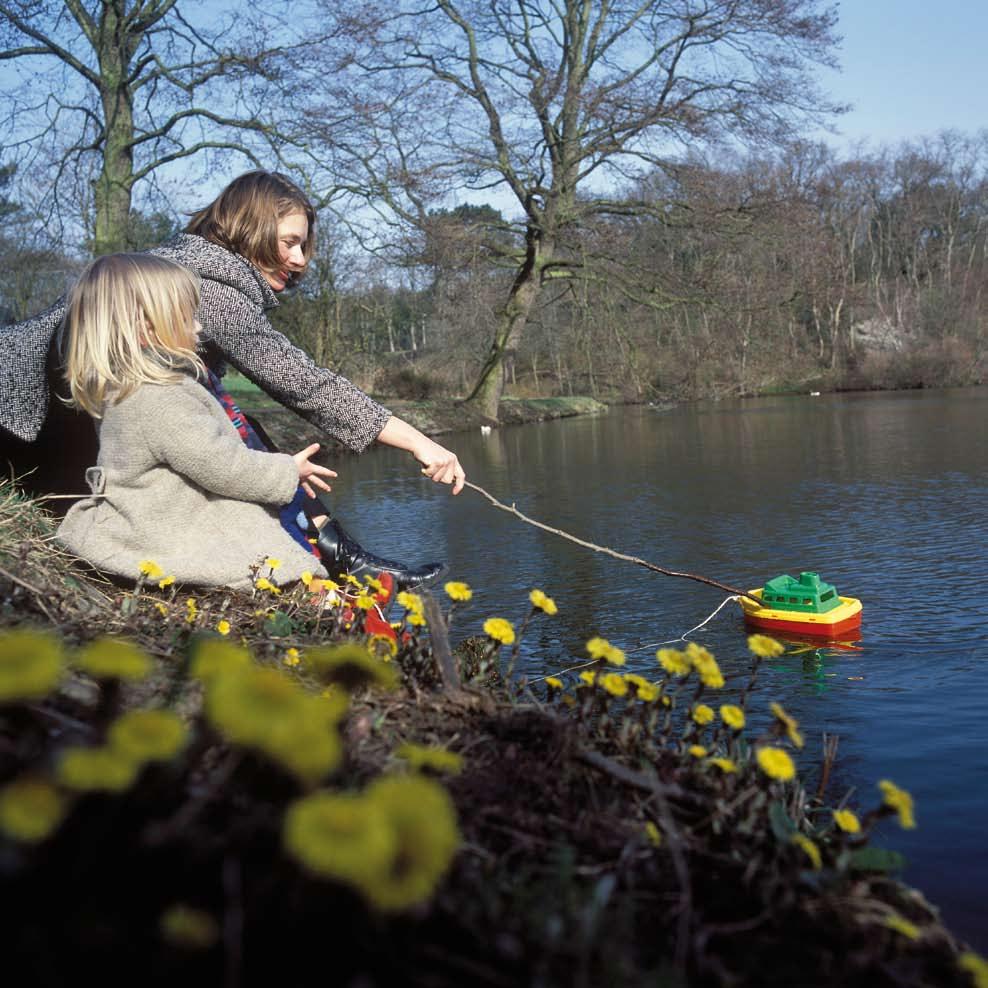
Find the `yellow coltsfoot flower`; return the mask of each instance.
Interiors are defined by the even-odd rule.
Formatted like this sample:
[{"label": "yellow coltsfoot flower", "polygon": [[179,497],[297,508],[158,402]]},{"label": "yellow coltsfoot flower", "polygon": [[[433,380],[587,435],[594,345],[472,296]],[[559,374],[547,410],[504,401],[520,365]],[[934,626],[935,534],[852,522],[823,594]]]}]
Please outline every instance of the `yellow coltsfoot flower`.
[{"label": "yellow coltsfoot flower", "polygon": [[319,792],[298,800],[289,807],[284,817],[283,842],[289,854],[315,875],[355,885],[359,888],[390,868],[396,855],[397,839],[384,812],[362,795]]},{"label": "yellow coltsfoot flower", "polygon": [[56,767],[56,776],[59,783],[66,788],[81,792],[118,792],[126,790],[136,781],[139,765],[112,747],[89,748],[85,747],[69,747],[63,751]]},{"label": "yellow coltsfoot flower", "polygon": [[679,677],[687,676],[692,670],[691,664],[684,653],[678,650],[670,648],[664,648],[657,651],[656,658],[663,669],[671,675]]},{"label": "yellow coltsfoot flower", "polygon": [[160,578],[164,575],[164,571],[158,563],[152,560],[148,559],[139,562],[138,566],[140,575],[156,580]]},{"label": "yellow coltsfoot flower", "polygon": [[382,812],[396,841],[396,850],[390,866],[361,884],[361,891],[373,905],[385,911],[400,910],[427,900],[451,864],[461,840],[454,806],[446,790],[435,781],[419,776],[387,776],[376,779],[367,790],[366,797],[376,809]]},{"label": "yellow coltsfoot flower", "polygon": [[756,757],[759,766],[769,778],[780,781],[789,781],[795,777],[795,765],[792,759],[786,751],[780,748],[771,746],[766,746],[758,749]]},{"label": "yellow coltsfoot flower", "polygon": [[152,669],[152,660],[134,644],[123,639],[105,637],[93,641],[80,650],[75,657],[74,665],[95,679],[113,679],[131,681],[138,681],[147,677]]},{"label": "yellow coltsfoot flower", "polygon": [[192,653],[190,665],[190,676],[207,683],[219,675],[247,668],[251,662],[250,656],[247,650],[230,642],[213,638],[206,638],[196,643]]},{"label": "yellow coltsfoot flower", "polygon": [[804,738],[798,728],[798,721],[787,713],[778,702],[774,702],[769,706],[773,715],[782,725],[786,734],[793,745],[801,749],[804,745]]},{"label": "yellow coltsfoot flower", "polygon": [[814,841],[800,833],[793,833],[790,839],[791,843],[800,848],[810,860],[813,870],[821,870],[822,866],[822,860],[820,850]]},{"label": "yellow coltsfoot flower", "polygon": [[754,634],[748,637],[748,646],[750,651],[756,656],[762,658],[771,658],[783,654],[785,650],[782,644],[768,636],[760,634]]},{"label": "yellow coltsfoot flower", "polygon": [[833,818],[836,825],[842,832],[852,835],[858,834],[861,829],[861,825],[857,816],[850,810],[843,809],[833,811]]},{"label": "yellow coltsfoot flower", "polygon": [[395,749],[395,755],[407,762],[410,768],[416,771],[431,771],[442,774],[458,775],[462,770],[464,762],[462,755],[439,747],[427,746],[410,743],[406,743]]},{"label": "yellow coltsfoot flower", "polygon": [[175,904],[164,911],[159,920],[159,929],[164,940],[173,945],[184,949],[205,950],[213,946],[219,937],[219,925],[210,913],[184,904]]},{"label": "yellow coltsfoot flower", "polygon": [[626,661],[625,653],[619,648],[613,645],[607,640],[600,637],[595,637],[588,640],[585,647],[590,656],[596,660],[602,660],[611,665],[624,666]]},{"label": "yellow coltsfoot flower", "polygon": [[720,714],[723,721],[732,730],[739,731],[743,729],[745,725],[745,716],[744,712],[739,706],[733,705],[722,705],[720,708]]},{"label": "yellow coltsfoot flower", "polygon": [[556,615],[558,610],[554,600],[539,589],[533,589],[528,596],[533,608],[540,610],[550,616]]},{"label": "yellow coltsfoot flower", "polygon": [[188,728],[180,717],[170,711],[157,709],[131,710],[119,716],[108,728],[107,736],[110,746],[126,758],[139,764],[151,761],[166,761],[176,756],[186,745],[188,738]]},{"label": "yellow coltsfoot flower", "polygon": [[715,714],[712,708],[704,704],[698,704],[691,710],[691,716],[695,723],[702,726],[710,724],[715,719]]},{"label": "yellow coltsfoot flower", "polygon": [[207,718],[229,741],[258,750],[309,785],[317,784],[339,765],[342,758],[342,745],[336,724],[348,704],[344,695],[340,705],[330,704],[306,692],[290,677],[275,668],[249,665],[245,668],[219,672],[208,679],[204,707]]},{"label": "yellow coltsfoot flower", "polygon": [[900,825],[905,829],[914,829],[916,825],[914,814],[914,805],[912,795],[888,780],[881,780],[878,785],[883,795],[883,804],[896,811]]},{"label": "yellow coltsfoot flower", "polygon": [[467,602],[472,599],[473,593],[469,585],[463,582],[455,581],[449,581],[444,586],[444,590],[453,602]]},{"label": "yellow coltsfoot flower", "polygon": [[988,960],[973,951],[965,951],[960,954],[957,959],[958,968],[970,975],[973,988],[988,988]]},{"label": "yellow coltsfoot flower", "polygon": [[685,656],[696,671],[704,685],[709,688],[718,689],[724,686],[725,680],[713,655],[705,648],[693,642],[688,642],[685,652]]},{"label": "yellow coltsfoot flower", "polygon": [[396,689],[399,682],[398,674],[393,667],[372,654],[365,646],[353,642],[306,650],[304,666],[323,682],[337,685],[350,692],[366,687],[390,691]]},{"label": "yellow coltsfoot flower", "polygon": [[884,920],[884,924],[887,928],[896,932],[908,939],[915,942],[921,938],[921,932],[918,926],[897,913],[893,912],[886,916]]},{"label": "yellow coltsfoot flower", "polygon": [[515,640],[515,633],[511,623],[502,618],[494,617],[486,620],[483,625],[483,629],[486,635],[501,644],[507,646],[513,644]]},{"label": "yellow coltsfoot flower", "polygon": [[661,692],[659,687],[652,683],[648,683],[638,688],[637,698],[644,703],[653,703],[660,700]]},{"label": "yellow coltsfoot flower", "polygon": [[0,789],[0,831],[11,839],[25,843],[38,843],[44,840],[57,829],[66,812],[65,801],[56,788],[45,780],[39,778],[23,777],[12,782]]},{"label": "yellow coltsfoot flower", "polygon": [[0,637],[0,703],[40,700],[49,695],[58,685],[64,672],[65,664],[62,647],[58,639],[46,633],[27,629],[4,632]]},{"label": "yellow coltsfoot flower", "polygon": [[396,599],[399,605],[403,607],[406,611],[419,614],[423,612],[424,605],[421,597],[413,592],[403,591],[398,593]]},{"label": "yellow coltsfoot flower", "polygon": [[628,692],[628,684],[623,676],[617,673],[612,672],[604,674],[600,678],[600,685],[611,695],[617,697],[624,697]]}]

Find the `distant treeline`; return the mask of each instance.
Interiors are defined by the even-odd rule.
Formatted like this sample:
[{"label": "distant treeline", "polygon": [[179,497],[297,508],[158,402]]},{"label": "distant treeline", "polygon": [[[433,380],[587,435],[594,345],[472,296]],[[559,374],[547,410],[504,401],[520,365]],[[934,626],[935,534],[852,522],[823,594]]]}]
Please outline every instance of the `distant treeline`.
[{"label": "distant treeline", "polygon": [[[631,401],[749,394],[794,389],[942,386],[978,383],[988,374],[988,136],[945,135],[889,150],[845,157],[821,144],[798,144],[783,155],[719,165],[698,161],[641,182],[626,199],[630,208],[573,230],[518,348],[506,363],[508,394],[581,394]],[[378,391],[414,397],[465,393],[475,379],[513,272],[510,262],[510,232],[494,209],[470,206],[438,214],[425,234],[388,259],[369,262],[341,249],[323,251],[303,290],[278,313],[278,324],[316,357],[337,365]]]},{"label": "distant treeline", "polygon": [[[988,135],[945,134],[898,148],[843,156],[821,144],[800,143],[780,154],[718,162],[695,160],[650,176],[615,194],[609,211],[572,227],[564,237],[524,336],[505,362],[507,393],[530,395],[588,394],[605,399],[639,401],[843,387],[930,387],[981,382],[988,371],[986,289],[988,285]],[[512,221],[488,205],[433,212],[429,224],[386,253],[371,254],[337,237],[330,219],[323,223],[319,252],[301,288],[276,311],[273,321],[316,358],[379,393],[412,398],[464,394],[475,380],[524,246]],[[0,170],[0,272],[0,314],[5,322],[25,317],[56,298],[79,265],[78,256],[44,240],[43,224],[4,194],[12,174]],[[133,215],[132,243],[156,243],[179,228],[167,215]]]}]

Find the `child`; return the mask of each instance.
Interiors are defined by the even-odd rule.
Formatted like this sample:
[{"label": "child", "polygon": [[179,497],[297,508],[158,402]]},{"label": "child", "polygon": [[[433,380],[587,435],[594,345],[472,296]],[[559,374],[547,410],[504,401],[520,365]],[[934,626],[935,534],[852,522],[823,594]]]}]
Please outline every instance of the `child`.
[{"label": "child", "polygon": [[314,489],[331,490],[324,479],[337,474],[308,460],[320,447],[315,443],[293,456],[247,449],[223,408],[200,383],[205,369],[195,350],[199,326],[194,317],[199,301],[198,277],[176,263],[148,254],[117,254],[99,258],[86,269],[70,295],[64,328],[63,351],[72,404],[95,417],[99,439],[98,464],[85,472],[93,495],[72,506],[58,530],[58,538],[74,553],[103,570],[135,579],[142,561],[152,560],[179,582],[244,589],[251,587],[251,567],[271,556],[281,561],[269,578],[280,585],[297,581],[305,571],[324,578],[327,571],[281,527],[276,508],[293,500],[299,483],[311,497]]}]

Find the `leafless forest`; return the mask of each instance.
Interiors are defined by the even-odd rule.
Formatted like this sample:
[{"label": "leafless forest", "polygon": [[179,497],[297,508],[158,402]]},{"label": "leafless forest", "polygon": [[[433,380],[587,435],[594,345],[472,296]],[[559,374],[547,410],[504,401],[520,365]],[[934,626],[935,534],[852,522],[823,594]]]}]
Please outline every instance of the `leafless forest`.
[{"label": "leafless forest", "polygon": [[278,325],[316,358],[379,393],[408,398],[462,396],[494,416],[502,393],[539,396],[586,394],[609,400],[652,401],[829,388],[944,386],[984,380],[988,134],[940,133],[892,147],[845,152],[805,137],[841,116],[817,84],[821,67],[837,64],[836,14],[817,0],[726,3],[528,3],[493,0],[374,6],[315,0],[252,12],[233,3],[210,16],[176,0],[75,0],[67,4],[0,3],[0,66],[5,70],[0,137],[0,317],[22,319],[55,298],[87,256],[157,243],[178,231],[199,187],[215,192],[217,177],[260,166],[286,171],[309,190],[320,209],[320,248],[302,288],[274,314]]}]

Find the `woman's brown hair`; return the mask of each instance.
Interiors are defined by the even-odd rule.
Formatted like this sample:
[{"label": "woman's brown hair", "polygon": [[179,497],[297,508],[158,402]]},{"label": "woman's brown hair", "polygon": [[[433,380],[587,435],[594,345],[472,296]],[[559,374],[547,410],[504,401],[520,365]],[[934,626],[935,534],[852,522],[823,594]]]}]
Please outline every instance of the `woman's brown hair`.
[{"label": "woman's brown hair", "polygon": [[[301,249],[307,262],[315,250],[315,212],[303,190],[281,173],[258,170],[243,174],[232,181],[212,203],[192,215],[185,232],[197,235],[242,256],[260,268],[275,270],[282,268],[278,239],[278,222],[286,216],[298,212],[304,213],[308,222],[308,236]],[[294,285],[301,277],[303,272],[292,272],[288,283]]]}]

